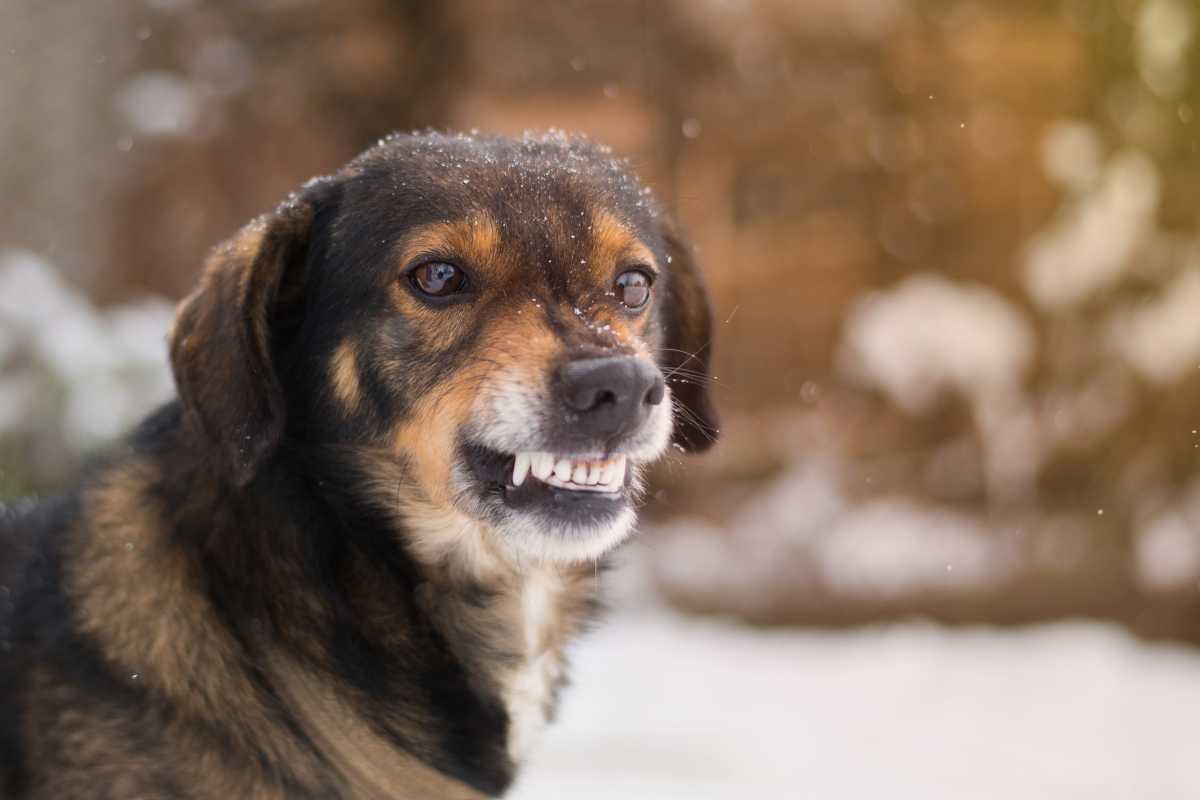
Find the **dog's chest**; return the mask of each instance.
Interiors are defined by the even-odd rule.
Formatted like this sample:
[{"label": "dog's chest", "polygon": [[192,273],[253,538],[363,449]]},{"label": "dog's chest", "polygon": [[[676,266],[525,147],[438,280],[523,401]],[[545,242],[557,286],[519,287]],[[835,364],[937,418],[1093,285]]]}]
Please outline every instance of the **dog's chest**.
[{"label": "dog's chest", "polygon": [[520,599],[520,625],[522,637],[522,658],[506,680],[505,704],[509,715],[508,751],[515,761],[521,759],[546,723],[555,698],[561,675],[561,656],[555,640],[554,630],[558,613],[557,605],[562,589],[560,577],[550,572],[536,572],[527,579],[522,588]]}]

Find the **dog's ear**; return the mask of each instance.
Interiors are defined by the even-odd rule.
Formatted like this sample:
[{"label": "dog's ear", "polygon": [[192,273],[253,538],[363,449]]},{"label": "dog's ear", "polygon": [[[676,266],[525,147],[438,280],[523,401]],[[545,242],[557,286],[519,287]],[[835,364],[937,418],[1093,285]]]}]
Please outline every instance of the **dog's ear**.
[{"label": "dog's ear", "polygon": [[673,443],[688,452],[704,451],[716,442],[718,434],[718,418],[712,394],[711,358],[712,354],[712,312],[705,283],[691,248],[679,234],[673,223],[666,222],[663,233],[668,258],[666,302],[664,307],[665,327],[662,364],[675,403]]},{"label": "dog's ear", "polygon": [[284,429],[286,412],[282,387],[273,356],[279,341],[276,321],[300,305],[310,233],[322,184],[315,183],[268,214],[250,223],[210,255],[197,288],[180,303],[169,338],[170,360],[181,403],[190,424],[196,425],[218,454],[227,476],[236,487],[245,486],[280,442]]}]

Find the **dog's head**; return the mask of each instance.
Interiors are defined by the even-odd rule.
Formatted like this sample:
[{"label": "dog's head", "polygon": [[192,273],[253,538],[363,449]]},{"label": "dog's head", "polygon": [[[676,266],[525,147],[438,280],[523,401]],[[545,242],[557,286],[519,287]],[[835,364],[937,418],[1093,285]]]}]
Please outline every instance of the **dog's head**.
[{"label": "dog's head", "polygon": [[197,290],[182,303],[171,338],[172,363],[182,403],[218,456],[231,485],[245,487],[286,441],[362,451],[365,463],[395,465],[388,489],[398,506],[479,521],[515,549],[568,560],[594,558],[625,537],[631,526],[641,466],[659,457],[672,441],[683,450],[703,450],[717,434],[709,391],[710,312],[700,275],[689,251],[639,183],[604,148],[560,135],[514,139],[428,134],[390,137],[334,176],[309,183],[272,213],[246,227],[213,255]]}]

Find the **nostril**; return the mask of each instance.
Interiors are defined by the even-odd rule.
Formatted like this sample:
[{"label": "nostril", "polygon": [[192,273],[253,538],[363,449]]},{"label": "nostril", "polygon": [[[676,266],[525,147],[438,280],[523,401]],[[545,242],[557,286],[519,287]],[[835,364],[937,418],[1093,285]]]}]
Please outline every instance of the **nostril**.
[{"label": "nostril", "polygon": [[573,411],[584,412],[596,411],[606,406],[616,406],[620,399],[617,393],[611,389],[583,386],[572,392],[566,393],[565,398],[567,404]]},{"label": "nostril", "polygon": [[603,405],[610,404],[615,405],[618,399],[616,394],[612,391],[608,390],[600,390],[595,396],[590,408],[596,408]]},{"label": "nostril", "polygon": [[662,377],[656,377],[652,385],[646,392],[643,398],[644,403],[651,406],[659,405],[663,401],[665,394],[665,383]]}]

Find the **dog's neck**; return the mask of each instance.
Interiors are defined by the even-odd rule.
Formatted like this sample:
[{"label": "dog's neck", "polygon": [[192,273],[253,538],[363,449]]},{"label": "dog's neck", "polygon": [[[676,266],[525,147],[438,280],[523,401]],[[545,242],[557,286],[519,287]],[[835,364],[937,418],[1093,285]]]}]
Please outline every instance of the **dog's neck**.
[{"label": "dog's neck", "polygon": [[524,556],[507,545],[502,534],[483,522],[428,500],[417,490],[396,492],[392,487],[412,487],[400,464],[383,467],[376,462],[371,469],[374,476],[386,475],[386,492],[368,492],[368,500],[389,519],[388,529],[415,564],[420,577],[416,597],[425,618],[434,626],[458,662],[464,666],[476,691],[501,702],[508,718],[507,753],[516,761],[524,755],[540,727],[552,717],[565,676],[564,647],[594,613],[597,607],[599,566],[595,564],[566,564]]},{"label": "dog's neck", "polygon": [[[465,552],[444,554],[442,561],[424,565],[428,580],[417,594],[424,610],[455,656],[466,668],[477,691],[500,700],[508,717],[507,752],[515,762],[523,758],[538,731],[552,716],[565,675],[564,646],[588,618],[595,601],[596,570],[592,567],[565,567],[555,564],[497,558],[480,571],[478,543],[471,543]],[[495,536],[479,523],[454,526],[453,533],[466,539]]]},{"label": "dog's neck", "polygon": [[[342,474],[370,477],[336,489],[342,499],[333,509],[340,527],[350,532],[355,542],[343,585],[354,619],[366,636],[388,652],[411,647],[411,627],[424,628],[442,645],[483,707],[492,707],[504,721],[498,741],[511,764],[521,760],[538,732],[553,715],[565,676],[564,647],[596,612],[600,567],[596,564],[565,564],[532,559],[514,552],[491,526],[429,500],[415,490],[400,461],[371,457],[365,467],[359,450],[355,467]],[[397,619],[397,593],[406,593],[414,617],[407,620]],[[328,452],[321,462],[338,463]]]}]

